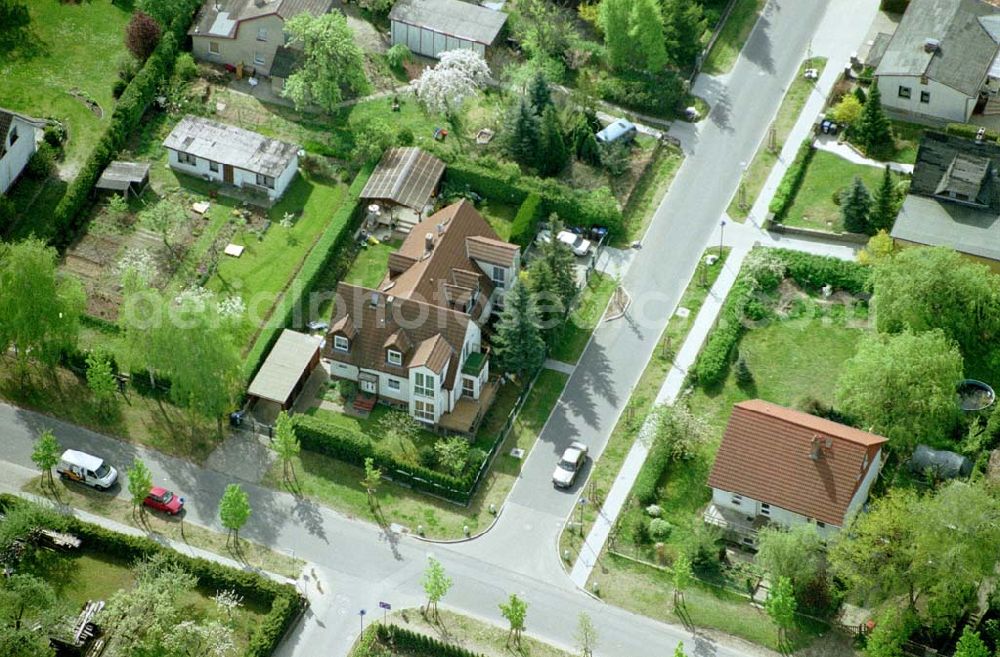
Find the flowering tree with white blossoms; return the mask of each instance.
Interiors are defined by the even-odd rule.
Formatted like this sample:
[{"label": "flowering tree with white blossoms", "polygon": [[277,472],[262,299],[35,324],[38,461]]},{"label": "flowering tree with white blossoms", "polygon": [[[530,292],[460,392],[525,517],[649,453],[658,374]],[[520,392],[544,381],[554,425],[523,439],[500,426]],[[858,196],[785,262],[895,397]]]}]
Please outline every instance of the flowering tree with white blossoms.
[{"label": "flowering tree with white blossoms", "polygon": [[418,97],[429,112],[450,114],[459,108],[466,99],[474,95],[486,84],[490,77],[490,70],[483,57],[470,50],[458,49],[443,53],[438,64],[433,68],[426,69],[415,84]]}]

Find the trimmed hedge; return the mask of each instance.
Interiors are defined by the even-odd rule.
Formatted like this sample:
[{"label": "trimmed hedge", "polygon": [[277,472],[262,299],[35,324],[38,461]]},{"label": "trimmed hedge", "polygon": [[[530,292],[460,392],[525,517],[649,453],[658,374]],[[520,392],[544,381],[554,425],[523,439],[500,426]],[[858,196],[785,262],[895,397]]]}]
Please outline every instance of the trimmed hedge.
[{"label": "trimmed hedge", "polygon": [[514,218],[509,241],[522,247],[527,247],[534,237],[538,221],[541,216],[541,207],[542,199],[537,193],[533,192],[527,195]]},{"label": "trimmed hedge", "polygon": [[[946,133],[952,135],[968,139],[975,139],[981,127],[973,124],[957,123],[948,123],[945,129]],[[985,129],[984,136],[986,140],[996,142],[1000,141],[1000,132],[990,129]]]},{"label": "trimmed hedge", "polygon": [[582,227],[602,226],[607,228],[613,238],[624,231],[623,217],[615,199],[606,186],[587,191],[568,188],[554,180],[522,175],[509,168],[489,167],[477,162],[467,161],[448,162],[445,174],[448,183],[457,187],[465,187],[487,198],[509,204],[522,204],[531,192],[541,197],[541,214],[545,216],[555,212],[569,224]]},{"label": "trimmed hedge", "polygon": [[664,440],[654,440],[646,459],[643,464],[633,486],[632,494],[643,506],[656,502],[658,497],[657,493],[658,485],[671,460],[670,456],[671,446],[670,441]]},{"label": "trimmed hedge", "polygon": [[816,150],[808,140],[799,149],[794,160],[785,173],[769,205],[769,211],[774,214],[773,221],[777,223],[781,223],[793,203],[803,181],[811,161],[815,154]]},{"label": "trimmed hedge", "polygon": [[[745,272],[741,272],[734,284],[721,310],[716,328],[712,331],[690,372],[691,379],[706,388],[721,384],[726,378],[735,348],[746,329],[744,321],[750,301],[756,298],[757,283]],[[826,285],[830,285],[836,290],[844,290],[854,294],[861,294],[866,291],[870,274],[869,270],[856,262],[840,260],[836,258],[782,249],[777,249],[774,253],[779,256],[787,267],[786,276],[808,291],[816,292]]]},{"label": "trimmed hedge", "polygon": [[[80,537],[86,548],[126,561],[133,561],[169,551],[171,561],[187,572],[197,577],[199,585],[214,590],[230,589],[247,599],[265,605],[270,604],[270,611],[256,628],[244,653],[245,657],[269,657],[308,604],[292,585],[279,583],[252,571],[239,570],[214,562],[177,552],[146,537],[122,534],[81,520],[71,516],[62,516],[63,530]],[[32,503],[8,494],[0,494],[0,508]]]},{"label": "trimmed hedge", "polygon": [[83,211],[90,202],[93,186],[105,168],[125,144],[129,136],[138,126],[160,87],[170,75],[196,9],[202,4],[200,0],[185,0],[179,12],[155,49],[136,76],[130,82],[115,105],[109,124],[86,161],[53,212],[49,240],[59,248],[66,248],[85,225]]},{"label": "trimmed hedge", "polygon": [[[280,322],[272,316],[244,360],[246,380],[250,381],[256,374],[283,329],[293,324],[296,308],[303,308],[303,303],[314,290],[317,283],[328,267],[352,242],[354,233],[363,218],[363,208],[359,201],[359,196],[372,172],[374,167],[370,165],[363,168],[352,182],[341,205],[334,214],[328,226],[308,255],[298,273],[291,283],[282,302],[284,307]],[[287,296],[297,291],[298,295],[295,299]],[[340,230],[331,228],[339,225]],[[342,278],[342,273],[336,277]]]},{"label": "trimmed hedge", "polygon": [[297,414],[293,417],[297,435],[303,448],[363,468],[367,458],[373,459],[375,465],[394,481],[421,491],[433,493],[449,499],[463,503],[467,503],[476,482],[477,472],[471,470],[461,478],[435,471],[420,465],[401,462],[389,451],[381,448],[364,434],[332,425],[312,416]]},{"label": "trimmed hedge", "polygon": [[380,623],[370,627],[368,632],[374,632],[378,641],[384,645],[392,645],[395,651],[418,657],[484,657],[480,654],[473,652],[463,647],[445,643],[435,638],[395,625],[384,625]]}]

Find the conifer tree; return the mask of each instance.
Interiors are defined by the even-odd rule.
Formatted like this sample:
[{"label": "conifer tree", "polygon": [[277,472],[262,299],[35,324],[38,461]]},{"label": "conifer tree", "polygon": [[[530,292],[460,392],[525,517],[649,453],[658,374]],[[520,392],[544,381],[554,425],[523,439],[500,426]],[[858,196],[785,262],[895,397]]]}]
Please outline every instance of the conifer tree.
[{"label": "conifer tree", "polygon": [[867,155],[871,157],[881,157],[891,153],[894,144],[890,123],[882,107],[880,92],[877,85],[873,84],[871,88],[868,100],[864,103],[863,110],[857,129],[859,140]]},{"label": "conifer tree", "polygon": [[529,87],[528,94],[532,106],[536,114],[540,116],[544,113],[545,109],[553,104],[550,89],[544,73],[538,71],[532,79]]},{"label": "conifer tree", "polygon": [[550,105],[546,106],[542,115],[540,137],[537,148],[537,157],[539,173],[545,176],[554,176],[567,166],[569,154],[562,133],[561,125],[554,106]]},{"label": "conifer tree", "polygon": [[663,21],[666,50],[670,60],[680,67],[685,67],[694,64],[695,59],[701,50],[701,38],[705,31],[706,25],[702,4],[694,0],[664,0],[663,7]]},{"label": "conifer tree", "polygon": [[860,176],[855,176],[850,188],[842,193],[841,202],[841,212],[844,228],[847,232],[866,234],[872,232],[869,222],[869,215],[872,203],[871,197]]},{"label": "conifer tree", "polygon": [[881,183],[873,197],[869,218],[869,224],[872,233],[882,230],[889,232],[894,224],[898,210],[895,185],[889,165],[886,165]]},{"label": "conifer tree", "polygon": [[652,74],[662,72],[667,63],[667,53],[664,38],[663,21],[658,0],[633,0],[630,16],[629,34],[636,46],[641,57],[641,63],[637,62],[638,67]]},{"label": "conifer tree", "polygon": [[545,357],[545,345],[539,326],[538,310],[532,297],[525,284],[518,279],[504,297],[504,307],[497,324],[494,346],[501,369],[513,374],[524,380],[543,364]]},{"label": "conifer tree", "polygon": [[507,151],[514,160],[523,165],[533,167],[537,167],[541,132],[539,120],[526,99],[522,97],[515,110],[507,140]]}]

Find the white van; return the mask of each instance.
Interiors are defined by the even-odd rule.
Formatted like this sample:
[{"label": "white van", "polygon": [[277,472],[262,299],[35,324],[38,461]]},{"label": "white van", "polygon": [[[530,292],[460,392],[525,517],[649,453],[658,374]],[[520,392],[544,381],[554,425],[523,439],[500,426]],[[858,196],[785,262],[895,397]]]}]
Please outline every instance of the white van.
[{"label": "white van", "polygon": [[79,482],[99,490],[106,490],[113,486],[117,479],[118,473],[116,469],[106,463],[100,458],[81,451],[73,450],[66,450],[62,455],[59,463],[56,468],[56,472],[63,478]]}]

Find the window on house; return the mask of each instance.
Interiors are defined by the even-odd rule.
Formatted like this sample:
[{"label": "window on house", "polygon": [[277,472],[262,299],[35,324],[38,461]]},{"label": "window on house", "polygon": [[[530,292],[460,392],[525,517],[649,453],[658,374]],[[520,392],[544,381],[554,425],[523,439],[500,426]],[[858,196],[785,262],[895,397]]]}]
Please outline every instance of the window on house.
[{"label": "window on house", "polygon": [[257,40],[260,41],[267,42],[268,32],[266,27],[259,27],[257,34]]},{"label": "window on house", "polygon": [[502,267],[497,266],[493,266],[491,279],[494,284],[499,287],[504,287],[506,279],[506,269]]},{"label": "window on house", "polygon": [[179,163],[195,166],[197,165],[197,158],[191,154],[184,152],[179,151],[177,155],[177,159]]},{"label": "window on house", "polygon": [[468,397],[473,398],[475,394],[475,379],[465,378],[463,380],[463,395]]},{"label": "window on house", "polygon": [[265,59],[264,54],[258,51],[254,51],[254,61],[255,65],[263,66],[266,60]]},{"label": "window on house", "polygon": [[417,420],[433,423],[435,420],[434,412],[435,413],[434,403],[417,400],[414,403],[414,415]]},{"label": "window on house", "polygon": [[387,362],[392,365],[397,366],[402,366],[402,353],[395,350],[387,350]]},{"label": "window on house", "polygon": [[275,185],[275,181],[274,177],[261,174],[256,174],[256,184],[259,186],[265,187],[270,189],[274,189]]},{"label": "window on house", "polygon": [[216,174],[219,170],[219,163],[214,161],[209,161],[209,168],[211,172],[216,172]]},{"label": "window on house", "polygon": [[219,42],[213,41],[209,43],[209,50],[210,54],[216,55],[220,54],[220,46]]},{"label": "window on house", "polygon": [[920,98],[920,102],[923,103],[929,103],[930,101],[930,92],[926,91],[921,91]]},{"label": "window on house", "polygon": [[898,97],[906,99],[911,99],[911,88],[904,86],[898,86]]},{"label": "window on house", "polygon": [[761,514],[764,515],[768,515],[769,517],[771,510],[770,505],[767,503],[762,503],[761,506]]},{"label": "window on house", "polygon": [[10,131],[9,140],[9,146],[13,146],[18,139],[19,135],[18,136],[17,126],[12,126]]},{"label": "window on house", "polygon": [[414,394],[425,397],[434,397],[435,380],[435,376],[418,372],[414,376]]},{"label": "window on house", "polygon": [[400,381],[395,379],[386,379],[387,388],[390,390],[394,390],[396,391],[400,390]]},{"label": "window on house", "polygon": [[349,347],[349,341],[345,336],[337,335],[334,338],[334,349],[341,351],[348,351]]},{"label": "window on house", "polygon": [[816,520],[816,526],[819,528],[825,528],[826,526],[825,522]]},{"label": "window on house", "polygon": [[735,505],[740,505],[742,500],[742,496],[735,494],[734,493],[731,497],[731,503]]}]

